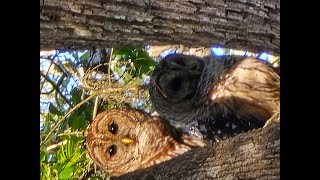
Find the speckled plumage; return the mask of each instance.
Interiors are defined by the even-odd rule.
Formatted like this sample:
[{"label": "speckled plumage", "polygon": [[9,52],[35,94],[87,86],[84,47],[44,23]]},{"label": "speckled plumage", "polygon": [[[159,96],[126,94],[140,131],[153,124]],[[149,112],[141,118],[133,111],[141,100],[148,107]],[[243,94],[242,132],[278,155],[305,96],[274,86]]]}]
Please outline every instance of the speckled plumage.
[{"label": "speckled plumage", "polygon": [[186,128],[191,128],[199,130],[207,139],[219,139],[229,137],[244,131],[256,128],[262,127],[265,123],[275,112],[279,110],[280,102],[280,79],[279,75],[275,73],[271,66],[266,63],[253,58],[238,58],[227,56],[216,58],[200,58],[195,56],[179,54],[173,54],[167,56],[159,62],[155,69],[151,78],[149,91],[151,101],[155,109],[163,118],[180,123],[184,124]]},{"label": "speckled plumage", "polygon": [[88,128],[87,143],[88,154],[98,167],[102,168],[112,176],[118,176],[130,172],[148,167],[170,159],[189,150],[193,147],[205,146],[205,143],[197,137],[175,128],[167,121],[159,117],[150,115],[140,110],[132,109],[114,109],[99,113]]}]

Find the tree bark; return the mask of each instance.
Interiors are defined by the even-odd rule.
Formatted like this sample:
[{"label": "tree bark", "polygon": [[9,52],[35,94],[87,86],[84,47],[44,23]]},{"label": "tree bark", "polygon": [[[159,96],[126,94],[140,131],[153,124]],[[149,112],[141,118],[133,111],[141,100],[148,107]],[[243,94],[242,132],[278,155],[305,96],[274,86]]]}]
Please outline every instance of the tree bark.
[{"label": "tree bark", "polygon": [[173,159],[146,169],[126,174],[122,176],[110,178],[113,180],[140,179],[150,180],[155,179],[175,180],[182,179],[188,179],[192,180],[197,179],[226,179],[230,180],[237,179],[266,179],[264,180],[280,179],[280,123],[273,123],[264,128],[253,130],[251,132],[240,134],[232,138],[200,148],[194,149],[183,154]]},{"label": "tree bark", "polygon": [[206,47],[219,46],[230,48],[255,52],[265,52],[272,53],[276,55],[280,55],[280,0],[274,0],[187,0],[81,0],[44,0],[40,2],[40,46],[42,50],[58,48],[66,49],[75,48],[87,48],[94,47],[99,48],[112,47],[156,45],[181,44],[185,46],[194,47]]}]

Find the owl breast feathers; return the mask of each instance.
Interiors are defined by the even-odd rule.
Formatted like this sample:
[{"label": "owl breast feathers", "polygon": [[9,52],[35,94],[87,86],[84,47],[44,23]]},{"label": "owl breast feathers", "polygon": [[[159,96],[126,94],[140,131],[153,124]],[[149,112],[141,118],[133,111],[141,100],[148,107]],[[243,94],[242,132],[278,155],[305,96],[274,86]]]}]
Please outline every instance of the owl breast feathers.
[{"label": "owl breast feathers", "polygon": [[156,111],[165,119],[172,121],[180,122],[187,125],[192,124],[197,128],[208,138],[225,138],[232,135],[255,128],[262,127],[265,123],[275,112],[279,110],[280,102],[280,77],[272,68],[268,63],[252,58],[237,58],[233,57],[207,58],[201,58],[194,56],[179,54],[173,54],[167,56],[161,60],[154,70],[151,78],[149,91],[152,104]]},{"label": "owl breast feathers", "polygon": [[99,167],[106,171],[112,176],[118,176],[130,172],[148,167],[170,159],[189,150],[193,147],[204,146],[204,142],[198,138],[173,127],[169,122],[159,117],[153,117],[139,110],[129,109],[114,109],[99,113],[88,128],[87,143],[88,154]]}]

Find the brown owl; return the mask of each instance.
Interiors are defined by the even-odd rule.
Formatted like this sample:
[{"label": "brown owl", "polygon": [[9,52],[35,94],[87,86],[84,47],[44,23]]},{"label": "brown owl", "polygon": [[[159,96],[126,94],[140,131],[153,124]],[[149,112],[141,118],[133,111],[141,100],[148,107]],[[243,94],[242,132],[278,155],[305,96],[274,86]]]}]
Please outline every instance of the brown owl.
[{"label": "brown owl", "polygon": [[148,167],[170,159],[189,150],[193,147],[205,146],[205,142],[195,136],[181,130],[173,127],[169,122],[159,117],[152,116],[140,110],[130,109],[114,109],[99,113],[88,128],[87,143],[88,154],[97,166],[108,172],[112,176],[118,176],[130,172]]},{"label": "brown owl", "polygon": [[272,67],[268,63],[252,58],[227,56],[200,58],[195,56],[180,54],[171,54],[162,59],[155,68],[152,75],[149,89],[151,102],[156,111],[165,119],[186,124],[187,127],[199,129],[205,138],[212,139],[221,138],[225,139],[238,133],[261,127],[275,112],[279,111],[280,101],[280,77]]}]

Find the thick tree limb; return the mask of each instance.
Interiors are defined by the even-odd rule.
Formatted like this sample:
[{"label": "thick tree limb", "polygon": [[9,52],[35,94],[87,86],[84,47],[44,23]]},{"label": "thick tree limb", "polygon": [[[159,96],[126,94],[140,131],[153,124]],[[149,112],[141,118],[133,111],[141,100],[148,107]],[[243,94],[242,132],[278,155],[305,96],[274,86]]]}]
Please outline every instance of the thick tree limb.
[{"label": "thick tree limb", "polygon": [[273,123],[264,128],[254,130],[250,132],[241,134],[235,137],[217,143],[211,144],[203,148],[194,149],[169,161],[157,165],[146,169],[126,174],[122,176],[110,178],[114,180],[141,179],[165,179],[167,180],[172,179],[176,180],[181,179],[226,179],[230,180],[235,179],[264,179],[268,180],[275,179],[280,179],[280,123]]},{"label": "thick tree limb", "polygon": [[217,0],[192,0],[188,1],[182,0],[86,0],[77,1],[65,0],[42,0],[40,4],[40,43],[41,49],[60,48],[70,49],[71,48],[83,48],[94,47],[98,48],[132,46],[180,44],[191,47],[211,47],[217,45],[229,48],[259,52],[264,51],[269,53],[280,54],[280,0],[257,0],[253,1],[235,0],[231,1]]}]

